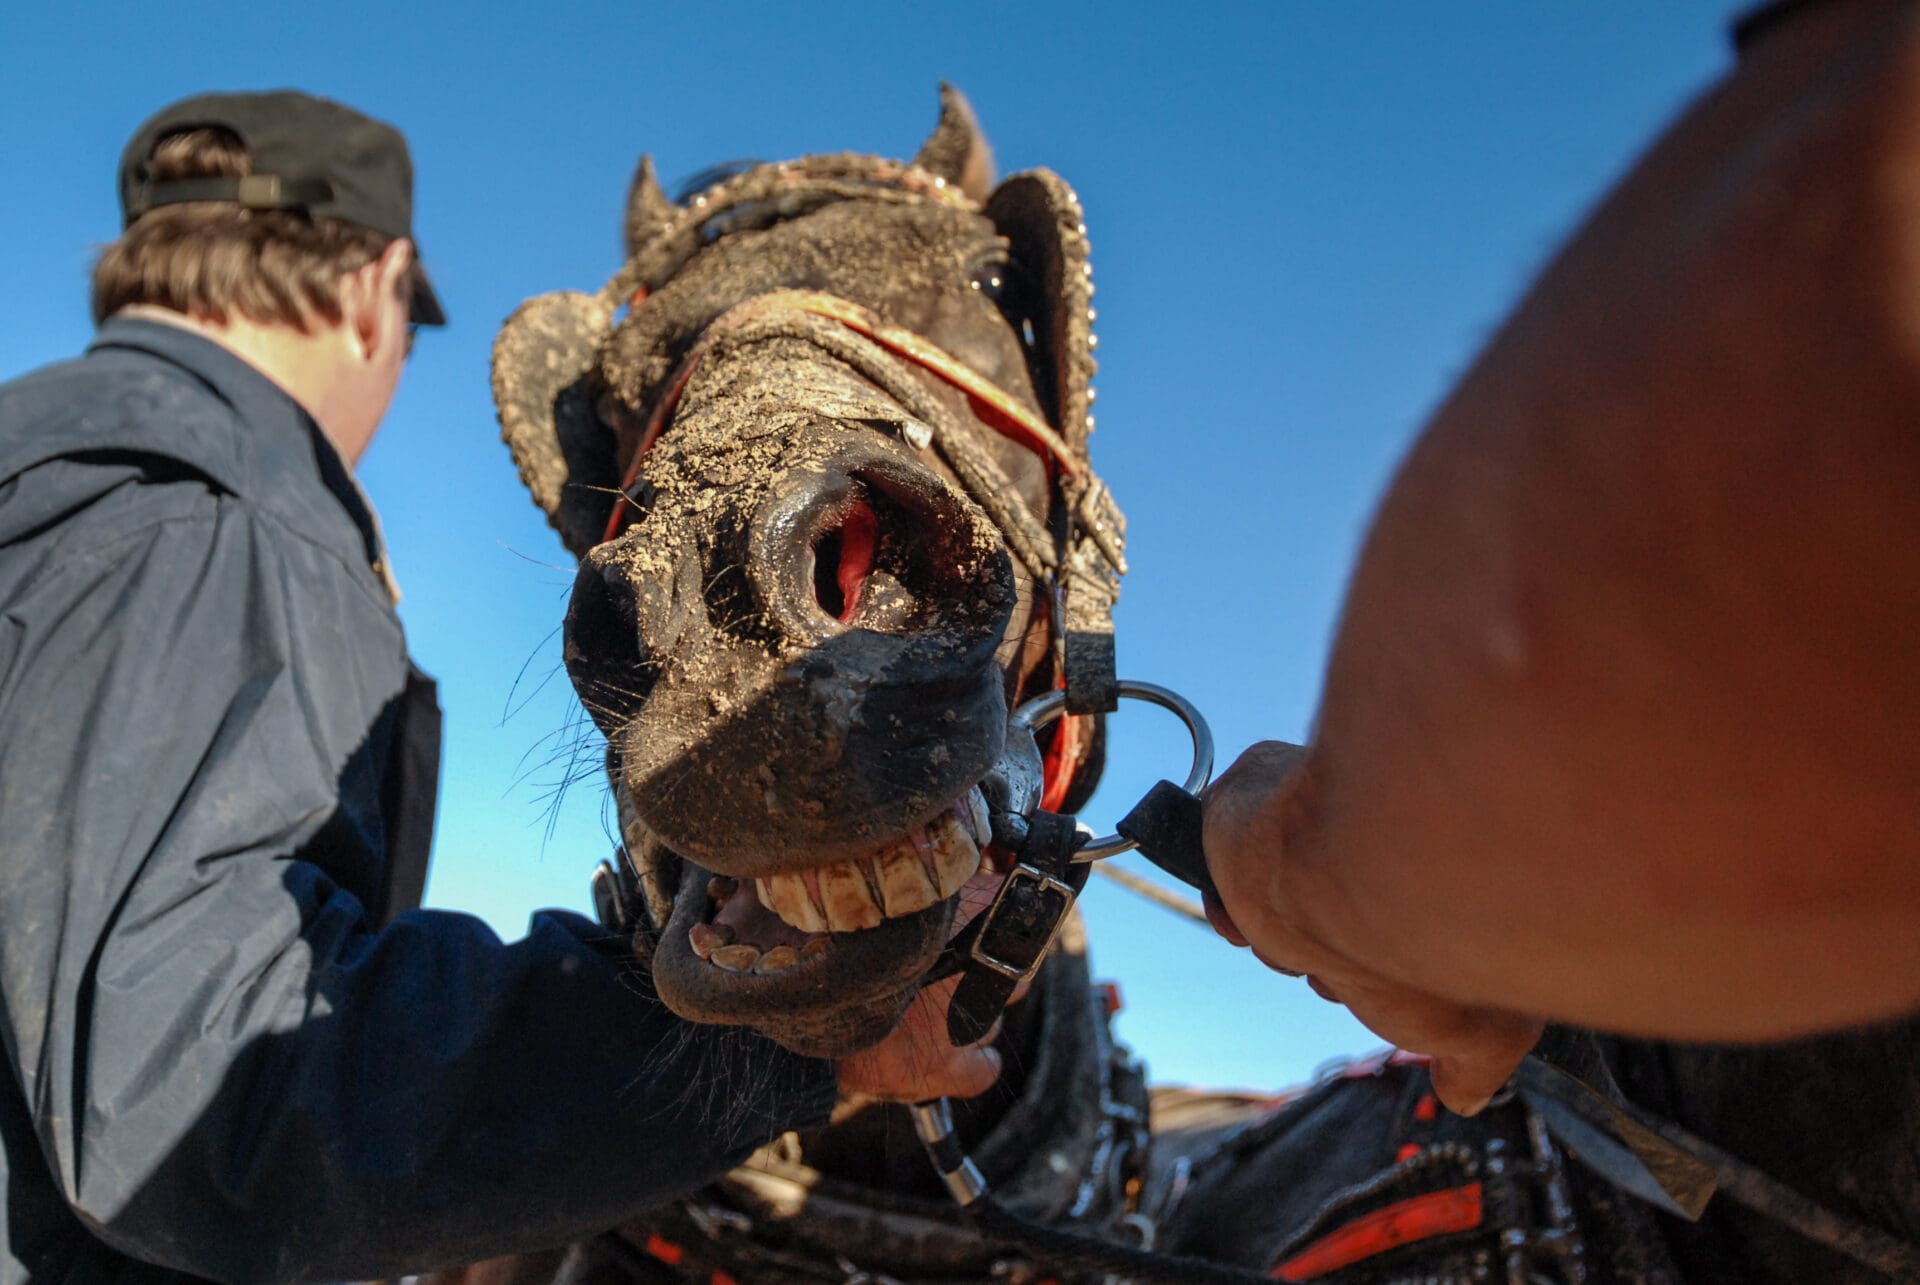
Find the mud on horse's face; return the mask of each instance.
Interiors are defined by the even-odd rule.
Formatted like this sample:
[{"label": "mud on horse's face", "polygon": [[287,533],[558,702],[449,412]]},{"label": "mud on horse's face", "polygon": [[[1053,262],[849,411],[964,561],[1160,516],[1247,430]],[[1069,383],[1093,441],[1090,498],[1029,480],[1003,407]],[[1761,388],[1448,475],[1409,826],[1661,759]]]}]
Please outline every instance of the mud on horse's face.
[{"label": "mud on horse's face", "polygon": [[630,263],[600,296],[548,295],[515,313],[495,349],[495,397],[524,477],[582,563],[566,625],[566,664],[581,698],[608,740],[609,773],[647,908],[642,938],[661,997],[691,1020],[756,1027],[804,1053],[846,1055],[890,1030],[964,913],[985,903],[996,880],[983,799],[1036,754],[1025,732],[1007,733],[1010,703],[1059,678],[1057,587],[1103,619],[1117,587],[1120,518],[1091,486],[1085,458],[1090,340],[1084,233],[1070,190],[1048,173],[1016,176],[986,200],[984,150],[963,99],[946,91],[941,125],[913,166],[844,154],[756,168],[718,182],[684,206],[665,201],[644,161],[628,208]]}]

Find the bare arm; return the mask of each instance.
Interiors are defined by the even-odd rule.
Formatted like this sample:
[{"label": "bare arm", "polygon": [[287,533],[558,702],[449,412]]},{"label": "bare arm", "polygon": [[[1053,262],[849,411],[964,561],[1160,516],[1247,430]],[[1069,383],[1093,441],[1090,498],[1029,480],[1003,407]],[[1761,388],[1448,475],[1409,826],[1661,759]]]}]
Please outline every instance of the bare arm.
[{"label": "bare arm", "polygon": [[1570,243],[1425,431],[1384,501],[1353,581],[1307,766],[1284,778],[1256,761],[1225,782],[1208,813],[1208,848],[1229,912],[1265,959],[1316,974],[1333,992],[1421,995],[1470,1033],[1484,1016],[1514,1045],[1530,1024],[1496,1020],[1508,1010],[1637,1033],[1704,1039],[1771,1039],[1920,1007],[1920,18],[1908,3],[1834,0],[1784,22],[1655,146]]}]

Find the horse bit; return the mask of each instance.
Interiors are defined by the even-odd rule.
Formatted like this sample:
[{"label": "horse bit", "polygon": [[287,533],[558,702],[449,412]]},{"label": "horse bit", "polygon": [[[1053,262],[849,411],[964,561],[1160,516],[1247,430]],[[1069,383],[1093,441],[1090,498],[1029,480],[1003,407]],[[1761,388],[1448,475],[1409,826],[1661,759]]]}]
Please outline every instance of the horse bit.
[{"label": "horse bit", "polygon": [[[1092,863],[1136,849],[1161,869],[1209,895],[1215,894],[1201,847],[1201,805],[1197,795],[1211,777],[1215,752],[1210,728],[1196,706],[1170,688],[1135,680],[1118,680],[1117,696],[1157,705],[1174,713],[1188,729],[1194,747],[1191,766],[1181,786],[1162,779],[1117,826],[1115,833],[1096,837],[1071,817],[1039,810],[1039,774],[994,783],[1000,798],[988,798],[994,845],[1013,854],[1014,862],[989,908],[954,939],[923,981],[923,986],[959,971],[963,978],[949,1005],[948,1034],[955,1046],[983,1039],[1014,992],[1037,972],[1082,888]],[[950,1101],[940,1098],[910,1106],[915,1130],[953,1200],[965,1208],[988,1194],[984,1177],[956,1139]],[[1025,702],[1014,711],[1009,724],[1015,733],[1039,731],[1065,714],[1066,692],[1055,690]]]}]

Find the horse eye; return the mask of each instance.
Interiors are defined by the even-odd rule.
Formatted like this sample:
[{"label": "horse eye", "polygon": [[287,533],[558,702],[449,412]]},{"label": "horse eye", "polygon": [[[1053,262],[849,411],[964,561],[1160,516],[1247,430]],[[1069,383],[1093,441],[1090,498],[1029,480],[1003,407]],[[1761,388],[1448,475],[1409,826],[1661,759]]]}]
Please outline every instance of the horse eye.
[{"label": "horse eye", "polygon": [[994,301],[1008,321],[1020,334],[1024,343],[1031,349],[1034,343],[1035,292],[1027,275],[1017,262],[1009,260],[990,260],[975,268],[970,278],[970,286]]},{"label": "horse eye", "polygon": [[1004,265],[996,264],[984,266],[975,271],[970,282],[971,288],[984,294],[997,303],[1003,302],[1008,291],[1008,274]]}]

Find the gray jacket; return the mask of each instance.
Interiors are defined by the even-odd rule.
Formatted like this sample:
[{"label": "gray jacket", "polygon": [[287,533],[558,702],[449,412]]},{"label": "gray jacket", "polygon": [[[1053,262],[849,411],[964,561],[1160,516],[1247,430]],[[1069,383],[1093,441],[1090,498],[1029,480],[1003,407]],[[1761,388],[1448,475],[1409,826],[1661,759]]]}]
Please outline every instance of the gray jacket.
[{"label": "gray jacket", "polygon": [[431,683],[413,669],[381,573],[374,521],[335,452],[297,404],[245,362],[185,330],[151,322],[111,320],[85,357],[0,385],[0,1028],[7,1074],[0,1076],[0,1285],[29,1281],[283,1281],[364,1278],[564,1242],[701,1183],[775,1131],[822,1122],[833,1098],[833,1070],[743,1033],[688,1026],[669,1014],[598,925],[558,911],[535,916],[526,939],[506,945],[469,916],[414,909],[425,877],[440,721]]}]

